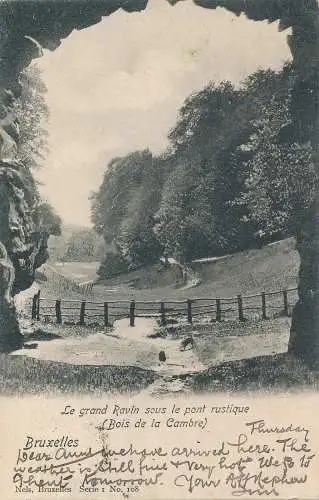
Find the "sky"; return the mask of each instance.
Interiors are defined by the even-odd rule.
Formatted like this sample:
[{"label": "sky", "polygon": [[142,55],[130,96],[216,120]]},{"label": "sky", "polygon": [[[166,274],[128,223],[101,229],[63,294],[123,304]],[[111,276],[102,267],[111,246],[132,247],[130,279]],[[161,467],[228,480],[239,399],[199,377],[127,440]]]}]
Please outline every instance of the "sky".
[{"label": "sky", "polygon": [[81,31],[74,31],[55,52],[44,51],[44,56],[35,62],[43,69],[43,78],[48,90],[46,97],[50,112],[50,121],[48,125],[50,152],[37,176],[42,185],[41,190],[43,197],[51,203],[65,223],[83,226],[90,225],[90,194],[98,189],[109,161],[115,156],[124,155],[135,150],[149,148],[156,154],[167,146],[167,133],[176,121],[178,110],[187,96],[203,87],[210,81],[228,80],[237,83],[259,68],[279,69],[290,56],[286,40],[287,32],[279,33],[277,23],[257,22],[247,20],[244,16],[237,17],[223,9],[207,10],[194,5],[191,1],[181,2],[173,7],[163,0],[149,0],[149,7],[143,12],[130,14],[120,11],[104,19],[101,23]]}]

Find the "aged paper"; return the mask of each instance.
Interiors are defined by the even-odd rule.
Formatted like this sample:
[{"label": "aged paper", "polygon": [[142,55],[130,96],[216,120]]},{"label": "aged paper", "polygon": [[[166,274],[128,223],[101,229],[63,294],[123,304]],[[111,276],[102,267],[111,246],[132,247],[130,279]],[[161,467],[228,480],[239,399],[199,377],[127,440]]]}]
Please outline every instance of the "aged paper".
[{"label": "aged paper", "polygon": [[312,394],[268,396],[255,398],[244,395],[233,397],[226,395],[162,399],[144,397],[116,398],[107,396],[96,399],[67,398],[18,400],[10,399],[2,402],[6,412],[1,417],[3,432],[1,479],[3,497],[7,499],[88,498],[99,500],[105,498],[155,498],[162,499],[258,498],[264,495],[271,498],[318,498],[318,452],[319,441],[314,411],[318,398]]},{"label": "aged paper", "polygon": [[[33,285],[16,287],[14,300],[24,342],[1,354],[1,411],[0,490],[3,500],[92,499],[198,500],[239,498],[318,499],[319,448],[317,372],[291,351],[295,338],[290,333],[294,307],[298,298],[299,255],[296,249],[297,220],[302,219],[316,190],[313,137],[291,140],[296,76],[287,37],[299,34],[295,2],[271,2],[265,12],[260,2],[163,1],[24,1],[2,2],[3,24],[1,46],[4,60],[11,46],[12,66],[2,65],[1,87],[15,95],[16,150],[5,118],[1,117],[0,160],[7,166],[21,161],[39,184],[39,195],[49,213],[49,230],[39,223],[38,232],[50,232],[47,261],[35,270]],[[19,248],[10,257],[17,274],[27,251]],[[11,209],[11,227],[20,216],[19,209]],[[22,91],[14,87],[18,73]],[[5,196],[0,209],[6,214]]]}]

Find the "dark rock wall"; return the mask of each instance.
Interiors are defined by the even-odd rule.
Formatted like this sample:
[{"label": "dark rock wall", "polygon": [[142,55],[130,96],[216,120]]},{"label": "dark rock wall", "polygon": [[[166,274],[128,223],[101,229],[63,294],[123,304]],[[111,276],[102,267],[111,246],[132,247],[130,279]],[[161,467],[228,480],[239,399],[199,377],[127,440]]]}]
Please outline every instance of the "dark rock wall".
[{"label": "dark rock wall", "polygon": [[20,95],[19,73],[35,58],[41,56],[42,48],[53,50],[59,46],[62,39],[68,36],[73,29],[82,29],[100,21],[102,16],[110,14],[121,7],[128,11],[144,9],[148,0],[120,0],[100,1],[96,0],[71,2],[66,0],[47,0],[45,1],[1,1],[0,6],[0,255],[0,351],[5,352],[20,346],[22,339],[16,318],[13,300],[14,294],[26,289],[33,283],[35,270],[47,260],[47,246],[48,234],[39,233],[34,216],[35,200],[34,180],[26,167],[15,159],[16,143],[19,137],[19,129],[12,111],[14,99]]}]

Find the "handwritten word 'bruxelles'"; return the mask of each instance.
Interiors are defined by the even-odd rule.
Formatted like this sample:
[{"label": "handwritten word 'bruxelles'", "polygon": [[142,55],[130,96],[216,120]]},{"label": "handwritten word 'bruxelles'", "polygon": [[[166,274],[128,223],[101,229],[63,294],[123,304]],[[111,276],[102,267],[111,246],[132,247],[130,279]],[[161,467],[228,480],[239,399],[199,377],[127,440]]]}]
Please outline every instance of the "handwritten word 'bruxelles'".
[{"label": "handwritten word 'bruxelles'", "polygon": [[[302,488],[309,480],[315,454],[311,450],[310,430],[299,424],[269,425],[262,419],[244,422],[243,428],[226,439],[213,441],[212,437],[201,442],[195,441],[190,444],[181,446],[178,440],[174,443],[173,434],[169,446],[156,444],[156,436],[151,444],[143,447],[132,443],[121,447],[111,444],[110,434],[105,433],[101,430],[95,438],[105,443],[101,446],[83,447],[78,436],[66,435],[53,437],[43,436],[27,436],[18,453],[12,476],[13,486],[16,493],[71,493],[110,493],[124,496],[144,494],[152,488],[163,488],[176,489],[180,497],[186,493],[203,498],[218,497],[221,491],[229,496],[240,497],[258,496],[276,497],[288,494],[295,496],[302,495]],[[161,434],[157,433],[158,440],[161,444]]]}]

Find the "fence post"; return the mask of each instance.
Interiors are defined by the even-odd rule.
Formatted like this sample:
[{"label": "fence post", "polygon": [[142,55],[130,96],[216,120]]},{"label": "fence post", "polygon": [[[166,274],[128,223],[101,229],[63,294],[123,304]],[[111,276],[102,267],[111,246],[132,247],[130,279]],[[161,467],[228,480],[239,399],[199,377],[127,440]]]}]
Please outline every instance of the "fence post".
[{"label": "fence post", "polygon": [[79,322],[82,327],[85,323],[85,312],[86,302],[84,301],[81,302],[80,313],[80,317]]},{"label": "fence post", "polygon": [[219,299],[216,299],[216,320],[217,322],[221,322],[221,299],[217,298]]},{"label": "fence post", "polygon": [[135,326],[135,302],[133,299],[130,304],[130,326],[133,327]]},{"label": "fence post", "polygon": [[161,322],[162,325],[165,325],[166,324],[165,309],[165,303],[163,302],[161,302],[160,305]]},{"label": "fence post", "polygon": [[60,324],[62,323],[61,304],[61,301],[62,300],[58,299],[55,304],[56,318],[57,323]]},{"label": "fence post", "polygon": [[108,303],[106,302],[104,302],[104,325],[107,326],[109,325],[108,308]]},{"label": "fence post", "polygon": [[38,296],[39,295],[35,294],[32,299],[32,305],[31,316],[32,320],[38,319],[37,318],[37,300]]},{"label": "fence post", "polygon": [[39,320],[40,320],[40,289],[37,294],[37,298],[36,315],[36,319]]},{"label": "fence post", "polygon": [[266,308],[266,296],[265,292],[262,292],[261,299],[262,297],[262,319],[265,320],[267,319]]},{"label": "fence post", "polygon": [[188,323],[192,324],[192,300],[188,299],[187,300],[187,317]]},{"label": "fence post", "polygon": [[238,308],[238,315],[239,321],[244,321],[243,308],[243,303],[242,296],[240,295],[237,296]]},{"label": "fence post", "polygon": [[287,290],[283,290],[283,296],[284,308],[284,312],[285,316],[289,316],[289,312],[288,299],[288,295]]}]

